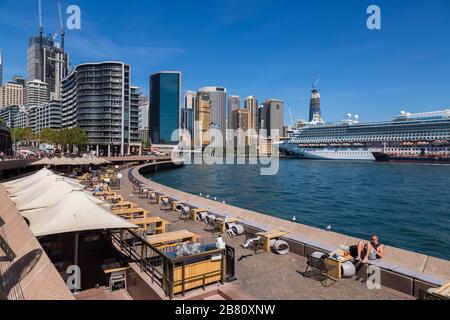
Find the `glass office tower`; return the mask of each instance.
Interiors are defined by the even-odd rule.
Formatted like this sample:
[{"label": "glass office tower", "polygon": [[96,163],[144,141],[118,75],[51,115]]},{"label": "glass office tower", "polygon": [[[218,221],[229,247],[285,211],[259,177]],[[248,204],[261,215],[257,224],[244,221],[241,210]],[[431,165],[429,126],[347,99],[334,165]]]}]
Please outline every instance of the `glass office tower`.
[{"label": "glass office tower", "polygon": [[150,78],[150,99],[149,124],[150,138],[152,143],[157,144],[173,144],[178,142],[171,139],[173,131],[181,128],[181,72],[175,71],[164,71],[154,74]]}]

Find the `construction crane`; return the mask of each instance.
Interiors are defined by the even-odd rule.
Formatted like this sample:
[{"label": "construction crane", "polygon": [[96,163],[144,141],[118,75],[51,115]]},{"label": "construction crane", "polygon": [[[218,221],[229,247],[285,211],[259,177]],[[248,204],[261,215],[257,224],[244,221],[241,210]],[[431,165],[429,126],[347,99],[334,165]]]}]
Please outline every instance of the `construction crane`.
[{"label": "construction crane", "polygon": [[313,86],[313,89],[317,89],[317,85],[319,84],[320,80],[318,77],[317,79]]},{"label": "construction crane", "polygon": [[57,0],[57,4],[59,17],[60,25],[61,31],[60,29],[61,35],[61,47],[64,52],[64,45],[65,31],[63,19],[61,5],[61,1],[59,0]]},{"label": "construction crane", "polygon": [[[40,45],[39,43],[40,57],[40,62],[42,66],[43,64],[44,57],[43,48],[43,31],[42,12],[42,5],[41,0],[38,0],[39,20],[39,37]],[[41,67],[40,74],[41,72],[41,81],[44,82],[45,82],[45,78],[44,71]]]}]

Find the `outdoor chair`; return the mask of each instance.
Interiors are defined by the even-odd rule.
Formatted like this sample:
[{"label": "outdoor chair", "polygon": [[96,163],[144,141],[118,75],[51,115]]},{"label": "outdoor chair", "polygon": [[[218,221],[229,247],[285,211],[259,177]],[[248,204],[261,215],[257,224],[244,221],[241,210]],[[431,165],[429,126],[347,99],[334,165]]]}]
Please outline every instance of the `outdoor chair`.
[{"label": "outdoor chair", "polygon": [[327,264],[323,258],[318,258],[311,256],[307,256],[307,266],[305,271],[302,276],[320,281],[323,287],[328,287],[332,285],[338,281],[334,279],[328,275],[330,271],[336,268],[336,266],[332,266]]},{"label": "outdoor chair", "polygon": [[111,274],[109,283],[110,291],[114,291],[116,285],[119,284],[123,285],[123,289],[127,290],[127,286],[126,271],[119,271],[117,272],[112,272]]},{"label": "outdoor chair", "polygon": [[263,250],[264,248],[264,243],[261,239],[261,237],[251,233],[245,230],[244,233],[245,233],[246,239],[242,247],[246,249],[251,249],[256,253],[254,254],[258,253],[259,250]]},{"label": "outdoor chair", "polygon": [[219,230],[219,226],[216,220],[217,219],[215,215],[208,215],[205,217],[205,221],[206,225],[204,231],[209,232],[214,232]]},{"label": "outdoor chair", "polygon": [[180,208],[180,212],[179,210],[180,216],[180,220],[185,221],[186,223],[186,221],[191,219],[190,208],[189,206],[185,205],[181,205]]},{"label": "outdoor chair", "polygon": [[160,209],[163,210],[169,210],[173,207],[172,206],[170,202],[170,199],[166,198],[163,198],[161,201],[161,205]]},{"label": "outdoor chair", "polygon": [[156,204],[158,200],[157,198],[158,196],[156,192],[149,192],[148,201],[148,202],[152,204]]}]

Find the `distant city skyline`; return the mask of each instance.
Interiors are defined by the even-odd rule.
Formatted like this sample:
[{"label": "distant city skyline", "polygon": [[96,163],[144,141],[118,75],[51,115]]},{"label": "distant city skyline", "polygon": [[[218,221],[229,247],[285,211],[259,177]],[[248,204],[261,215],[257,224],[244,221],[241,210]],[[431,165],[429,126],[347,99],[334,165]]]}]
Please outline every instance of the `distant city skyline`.
[{"label": "distant city skyline", "polygon": [[[325,121],[341,120],[348,113],[360,115],[362,121],[388,120],[403,110],[414,112],[440,110],[450,107],[449,98],[450,44],[445,41],[450,29],[450,4],[447,0],[419,1],[376,1],[382,11],[382,31],[370,31],[365,27],[367,2],[354,0],[343,3],[322,0],[318,1],[261,2],[252,0],[233,3],[225,1],[189,3],[180,1],[132,3],[120,7],[107,5],[106,1],[89,1],[81,0],[77,2],[82,11],[82,31],[66,31],[66,50],[71,56],[72,68],[80,63],[110,60],[118,60],[131,65],[134,85],[141,87],[145,94],[149,95],[148,76],[160,70],[180,70],[184,74],[182,91],[209,86],[224,86],[229,94],[244,97],[251,95],[257,96],[263,101],[274,98],[285,101],[284,115],[285,123],[290,123],[289,108],[295,119],[308,119],[310,90],[316,78],[321,78],[319,89],[321,93],[322,115]],[[4,55],[3,82],[9,81],[16,74],[26,77],[26,50],[29,37],[38,34],[37,1],[20,2],[4,0],[0,14],[0,44]],[[48,34],[59,31],[56,4],[44,1],[44,33]],[[197,39],[209,39],[204,42],[192,41],[193,36]],[[63,0],[63,7],[71,4]],[[176,20],[176,25],[166,22]]]}]

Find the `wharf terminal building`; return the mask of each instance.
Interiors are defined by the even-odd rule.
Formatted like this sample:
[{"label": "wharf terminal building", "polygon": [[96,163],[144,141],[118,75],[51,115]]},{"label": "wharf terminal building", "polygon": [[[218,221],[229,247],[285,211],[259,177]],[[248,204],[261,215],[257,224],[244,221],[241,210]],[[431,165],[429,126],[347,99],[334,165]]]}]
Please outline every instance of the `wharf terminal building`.
[{"label": "wharf terminal building", "polygon": [[141,93],[139,88],[131,87],[130,66],[121,62],[109,61],[97,63],[88,63],[79,65],[61,82],[62,124],[62,128],[71,128],[78,127],[85,131],[89,139],[91,147],[97,154],[110,155],[123,155],[140,152],[141,148],[138,131],[139,121],[139,97]]}]

